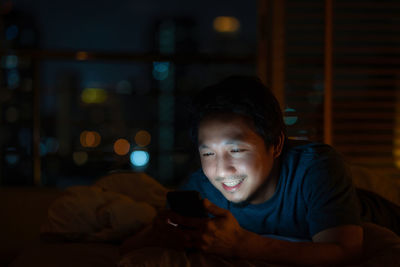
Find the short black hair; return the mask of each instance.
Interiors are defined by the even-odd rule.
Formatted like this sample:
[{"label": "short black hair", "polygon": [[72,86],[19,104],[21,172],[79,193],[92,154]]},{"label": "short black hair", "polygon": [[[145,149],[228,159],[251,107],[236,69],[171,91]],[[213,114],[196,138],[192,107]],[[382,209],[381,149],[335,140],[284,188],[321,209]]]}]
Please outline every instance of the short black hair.
[{"label": "short black hair", "polygon": [[198,143],[198,128],[200,123],[206,116],[221,113],[233,113],[248,116],[252,121],[256,131],[263,139],[267,147],[278,144],[282,132],[286,137],[286,128],[284,123],[282,111],[278,102],[273,94],[257,77],[249,76],[234,75],[229,77],[214,85],[209,86],[203,89],[193,100],[191,114],[191,127],[190,132],[192,141],[196,144]]}]

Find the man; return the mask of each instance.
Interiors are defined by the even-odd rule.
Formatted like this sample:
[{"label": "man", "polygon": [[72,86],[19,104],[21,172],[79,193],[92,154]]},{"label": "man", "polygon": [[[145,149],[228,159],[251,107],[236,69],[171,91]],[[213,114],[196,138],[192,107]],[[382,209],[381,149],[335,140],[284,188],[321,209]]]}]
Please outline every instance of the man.
[{"label": "man", "polygon": [[[314,143],[294,144],[287,140],[281,111],[278,103],[273,94],[256,79],[245,77],[234,76],[204,90],[196,99],[194,105],[192,135],[198,147],[202,168],[191,176],[182,189],[199,191],[204,199],[203,204],[211,218],[188,218],[169,212],[163,215],[153,226],[153,238],[149,243],[153,242],[169,246],[181,246],[228,257],[258,260],[275,263],[308,265],[352,263],[358,259],[362,251],[363,235],[355,193],[350,177],[340,156],[330,146]],[[165,223],[170,222],[178,227]]]}]

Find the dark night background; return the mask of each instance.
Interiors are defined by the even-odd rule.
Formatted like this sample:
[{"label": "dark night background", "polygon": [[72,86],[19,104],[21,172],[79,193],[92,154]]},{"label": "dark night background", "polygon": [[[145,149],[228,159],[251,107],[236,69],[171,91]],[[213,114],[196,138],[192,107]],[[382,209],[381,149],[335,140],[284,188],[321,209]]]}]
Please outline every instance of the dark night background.
[{"label": "dark night background", "polygon": [[[145,171],[163,184],[174,186],[200,165],[188,137],[188,111],[191,97],[203,87],[218,81],[231,74],[260,75],[260,63],[267,62],[266,81],[279,96],[289,129],[289,137],[324,142],[324,123],[325,1],[289,0],[284,2],[268,1],[99,1],[1,0],[0,39],[1,62],[0,83],[0,184],[6,186],[26,186],[37,185],[63,187],[78,184],[89,184],[103,175],[115,171]],[[398,109],[400,26],[398,1],[341,1],[333,1],[333,24],[333,145],[352,162],[387,171],[397,177],[399,164]],[[124,139],[119,148],[122,152],[116,153],[116,141]],[[221,15],[223,20],[219,30],[215,24]],[[259,3],[267,3],[265,15]],[[282,12],[276,11],[279,4],[284,8]],[[263,58],[259,51],[267,51]]]},{"label": "dark night background", "polygon": [[[35,183],[33,176],[34,168],[32,134],[34,130],[35,89],[39,92],[37,103],[40,114],[40,184],[61,187],[76,184],[86,184],[113,170],[146,171],[165,184],[176,184],[192,170],[198,167],[187,133],[187,110],[191,97],[202,87],[234,73],[255,75],[256,23],[257,19],[256,2],[226,1],[209,2],[171,1],[50,1],[2,1],[2,97],[2,150],[1,183],[5,185],[30,185]],[[240,28],[232,33],[220,33],[213,28],[213,20],[219,16],[233,16],[240,22]],[[108,95],[103,103],[85,104],[82,95],[85,88],[95,88]],[[129,157],[135,149],[148,152],[151,160],[143,167],[135,167]],[[82,145],[82,131],[94,131],[100,135],[101,141],[90,147]],[[115,155],[112,144],[119,138],[124,138],[131,144],[127,155]],[[144,129],[151,137],[150,143],[140,146],[135,143],[135,134]],[[154,60],[159,55],[181,55],[189,60],[175,63],[163,60]],[[168,77],[157,77],[153,70],[168,67]],[[201,55],[225,55],[227,59],[203,60]],[[18,52],[27,51],[23,56],[16,56]],[[234,63],[238,55],[242,62]],[[40,56],[34,56],[35,50]]]}]

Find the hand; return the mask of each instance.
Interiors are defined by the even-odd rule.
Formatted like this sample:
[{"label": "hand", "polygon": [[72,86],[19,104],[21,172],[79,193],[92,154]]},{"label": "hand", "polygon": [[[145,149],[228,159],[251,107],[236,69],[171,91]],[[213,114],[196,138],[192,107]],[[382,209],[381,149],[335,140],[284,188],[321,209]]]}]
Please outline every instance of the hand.
[{"label": "hand", "polygon": [[153,223],[139,232],[130,237],[124,241],[120,248],[120,253],[123,255],[135,249],[146,247],[161,247],[172,248],[180,250],[184,250],[184,240],[180,239],[183,238],[178,228],[168,223],[169,211],[161,211],[153,221]]},{"label": "hand", "polygon": [[242,228],[232,214],[227,210],[220,208],[212,203],[208,200],[204,198],[203,204],[207,212],[215,216],[214,218],[193,218],[185,217],[172,213],[169,214],[169,219],[180,226],[180,239],[183,240],[185,247],[192,247],[197,248],[205,252],[221,255],[228,257],[234,257],[238,255],[237,252],[246,236],[247,231]]}]

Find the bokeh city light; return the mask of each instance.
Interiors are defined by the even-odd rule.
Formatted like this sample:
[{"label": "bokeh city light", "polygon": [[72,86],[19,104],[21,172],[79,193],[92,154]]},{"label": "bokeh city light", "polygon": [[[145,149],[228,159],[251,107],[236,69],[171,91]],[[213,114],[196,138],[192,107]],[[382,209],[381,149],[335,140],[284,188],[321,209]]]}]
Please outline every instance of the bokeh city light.
[{"label": "bokeh city light", "polygon": [[80,142],[83,147],[89,147],[93,148],[98,146],[101,142],[101,137],[99,133],[95,131],[83,131],[80,135]]},{"label": "bokeh city light", "polygon": [[214,19],[213,25],[214,29],[218,32],[225,33],[234,33],[238,31],[240,27],[240,23],[239,20],[234,17],[228,16],[219,16]]},{"label": "bokeh city light", "polygon": [[135,150],[137,151],[133,151],[130,156],[130,160],[132,164],[133,165],[137,167],[142,167],[148,164],[150,159],[150,156],[148,152],[147,151],[139,150]]},{"label": "bokeh city light", "polygon": [[284,120],[285,124],[289,126],[293,125],[297,122],[298,118],[297,113],[296,115],[296,110],[292,108],[286,108],[284,111]]},{"label": "bokeh city light", "polygon": [[114,148],[114,152],[118,155],[122,156],[128,154],[130,149],[130,144],[126,139],[122,138],[121,138],[116,141],[115,142],[113,148]]},{"label": "bokeh city light", "polygon": [[80,152],[74,152],[73,155],[73,161],[74,161],[76,165],[80,166],[85,164],[88,160],[88,155],[87,153],[83,151],[78,151]]},{"label": "bokeh city light", "polygon": [[107,99],[107,93],[104,89],[100,88],[85,88],[82,92],[81,97],[82,101],[87,104],[97,104],[104,103]]},{"label": "bokeh city light", "polygon": [[149,145],[151,141],[151,137],[150,133],[145,130],[139,130],[135,136],[135,141],[138,146],[143,147],[147,146]]},{"label": "bokeh city light", "polygon": [[88,54],[87,52],[79,51],[81,52],[77,52],[76,55],[76,59],[81,61],[89,59],[88,58]]}]

